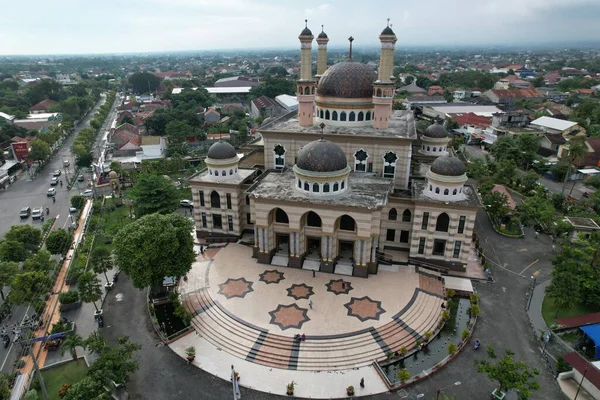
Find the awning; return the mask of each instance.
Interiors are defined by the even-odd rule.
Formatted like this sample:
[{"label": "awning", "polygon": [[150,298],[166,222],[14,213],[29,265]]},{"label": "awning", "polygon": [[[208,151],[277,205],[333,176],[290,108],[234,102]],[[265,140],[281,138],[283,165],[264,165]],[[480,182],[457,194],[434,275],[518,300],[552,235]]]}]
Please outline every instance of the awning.
[{"label": "awning", "polygon": [[579,328],[595,343],[596,351],[596,358],[600,358],[600,324],[595,324],[593,325],[583,326]]},{"label": "awning", "polygon": [[591,175],[595,174],[600,173],[600,170],[593,168],[588,168],[584,169],[578,169],[578,172],[583,174],[586,175]]},{"label": "awning", "polygon": [[456,291],[472,293],[474,290],[470,279],[454,277],[449,276],[445,276],[444,281],[446,289],[451,289]]}]

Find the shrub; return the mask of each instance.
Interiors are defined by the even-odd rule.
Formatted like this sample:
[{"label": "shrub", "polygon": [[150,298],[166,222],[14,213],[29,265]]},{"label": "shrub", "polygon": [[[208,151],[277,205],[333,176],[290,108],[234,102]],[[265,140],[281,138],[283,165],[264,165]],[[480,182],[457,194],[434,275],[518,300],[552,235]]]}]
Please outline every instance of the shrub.
[{"label": "shrub", "polygon": [[65,304],[70,304],[75,303],[79,301],[79,295],[78,291],[74,291],[64,292],[59,294],[59,299],[60,303]]},{"label": "shrub", "polygon": [[468,329],[464,329],[461,333],[461,337],[463,341],[465,341],[469,338],[470,334],[470,331]]},{"label": "shrub", "polygon": [[451,354],[455,353],[457,350],[457,345],[454,343],[450,343],[448,346],[448,353]]},{"label": "shrub", "polygon": [[71,330],[73,324],[69,323],[63,323],[61,319],[59,321],[52,325],[51,332],[51,334],[59,333],[64,332]]},{"label": "shrub", "polygon": [[428,341],[432,338],[433,334],[432,332],[428,331],[429,332],[425,332],[424,335],[425,339]]},{"label": "shrub", "polygon": [[[36,390],[32,389],[31,389],[24,395],[23,400],[38,400],[39,398],[37,393]],[[30,386],[33,387],[33,384]]]},{"label": "shrub", "polygon": [[475,317],[479,315],[480,313],[480,308],[478,304],[473,304],[469,309],[469,314],[471,317]]},{"label": "shrub", "polygon": [[476,293],[471,293],[470,296],[470,302],[473,306],[473,304],[478,304],[479,302],[479,295]]},{"label": "shrub", "polygon": [[446,294],[448,298],[452,298],[454,297],[456,293],[455,294],[455,290],[451,289],[448,289],[446,292]]},{"label": "shrub", "polygon": [[447,322],[450,318],[451,317],[450,312],[449,310],[444,310],[441,315],[442,315],[442,320]]},{"label": "shrub", "polygon": [[20,369],[24,367],[25,365],[25,361],[22,359],[20,359],[16,361],[15,365],[17,369]]},{"label": "shrub", "polygon": [[64,398],[70,389],[72,385],[70,384],[63,384],[60,388],[58,392],[58,396],[61,398]]},{"label": "shrub", "polygon": [[402,346],[399,351],[399,353],[402,357],[403,356],[407,354],[407,350],[406,346]]},{"label": "shrub", "polygon": [[407,381],[411,376],[410,372],[406,369],[405,370],[404,368],[399,371],[398,370],[397,376],[399,380],[403,383]]}]

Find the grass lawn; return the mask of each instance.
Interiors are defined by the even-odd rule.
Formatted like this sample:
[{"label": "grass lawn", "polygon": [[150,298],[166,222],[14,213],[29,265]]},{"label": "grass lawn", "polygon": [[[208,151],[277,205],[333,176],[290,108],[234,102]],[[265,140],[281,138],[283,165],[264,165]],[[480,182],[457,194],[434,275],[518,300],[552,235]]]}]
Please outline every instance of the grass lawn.
[{"label": "grass lawn", "polygon": [[543,299],[542,310],[542,315],[548,327],[554,324],[555,318],[561,318],[581,315],[596,312],[600,310],[582,305],[577,305],[568,309],[559,310],[556,316],[556,308],[552,299],[547,296]]},{"label": "grass lawn", "polygon": [[[76,361],[70,361],[57,367],[42,371],[42,374],[48,395],[49,400],[60,400],[58,394],[59,390],[63,384],[73,384],[84,378],[87,372],[88,368],[84,360],[80,358]],[[41,400],[42,397],[41,390],[38,390],[38,395]]]}]

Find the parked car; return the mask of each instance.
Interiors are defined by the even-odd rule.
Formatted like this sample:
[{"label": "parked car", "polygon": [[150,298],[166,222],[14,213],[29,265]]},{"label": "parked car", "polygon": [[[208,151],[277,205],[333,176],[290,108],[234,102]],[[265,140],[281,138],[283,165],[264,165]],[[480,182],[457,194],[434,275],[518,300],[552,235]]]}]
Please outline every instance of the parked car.
[{"label": "parked car", "polygon": [[56,189],[52,187],[49,190],[48,188],[47,195],[49,197],[54,197],[56,194]]},{"label": "parked car", "polygon": [[58,169],[54,171],[53,174],[54,177],[59,177],[61,175],[61,171],[62,170]]},{"label": "parked car", "polygon": [[193,203],[192,200],[181,200],[180,202],[180,206],[183,207],[191,208],[193,207]]},{"label": "parked car", "polygon": [[43,216],[43,208],[41,207],[37,207],[33,209],[32,214],[32,219],[41,219]]},{"label": "parked car", "polygon": [[25,219],[29,217],[31,214],[31,207],[25,207],[21,209],[20,213],[20,217],[21,219]]},{"label": "parked car", "polygon": [[50,185],[52,186],[56,186],[59,182],[58,177],[53,177],[51,180]]},{"label": "parked car", "polygon": [[64,160],[63,162],[63,166],[65,167],[69,167],[70,166],[70,162],[68,160]]},{"label": "parked car", "polygon": [[80,193],[80,196],[87,197],[92,197],[93,195],[93,191],[92,189],[88,189],[84,191],[85,192]]},{"label": "parked car", "polygon": [[77,180],[77,181],[82,182],[84,181],[84,176],[82,175],[78,175]]}]

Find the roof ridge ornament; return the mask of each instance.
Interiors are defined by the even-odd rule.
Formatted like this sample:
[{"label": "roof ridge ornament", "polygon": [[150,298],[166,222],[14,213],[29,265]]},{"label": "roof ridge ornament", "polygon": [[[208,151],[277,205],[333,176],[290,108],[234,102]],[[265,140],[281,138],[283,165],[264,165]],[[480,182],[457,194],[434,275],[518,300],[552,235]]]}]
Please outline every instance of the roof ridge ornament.
[{"label": "roof ridge ornament", "polygon": [[349,59],[352,59],[352,43],[354,40],[354,39],[351,35],[348,39],[349,43],[350,41],[349,54]]}]

